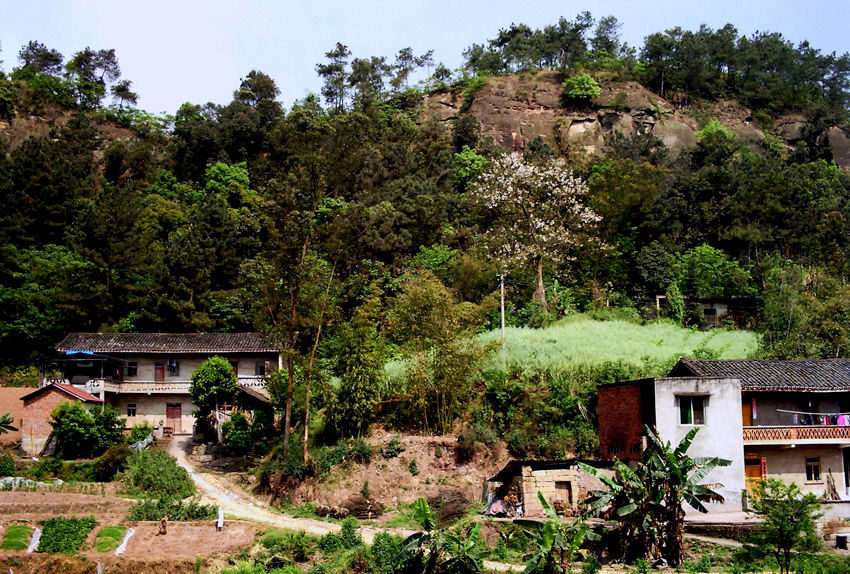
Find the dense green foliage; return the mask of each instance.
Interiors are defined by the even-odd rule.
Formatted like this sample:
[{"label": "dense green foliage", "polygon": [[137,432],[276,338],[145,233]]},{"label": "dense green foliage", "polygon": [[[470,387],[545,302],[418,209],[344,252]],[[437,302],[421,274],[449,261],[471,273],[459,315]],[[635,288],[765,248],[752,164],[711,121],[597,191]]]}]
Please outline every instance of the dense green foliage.
[{"label": "dense green foliage", "polygon": [[704,25],[696,31],[685,30],[679,27],[648,35],[639,51],[620,42],[619,33],[620,23],[611,15],[596,22],[588,12],[582,12],[572,21],[561,18],[557,24],[535,30],[524,24],[512,24],[485,45],[474,44],[465,52],[467,69],[474,73],[501,74],[547,69],[566,71],[577,68],[584,68],[601,74],[640,81],[665,97],[681,95],[685,98],[699,97],[712,99],[720,97],[736,98],[752,108],[769,113],[797,109],[846,119],[850,78],[850,54],[825,54],[805,41],[796,46],[777,33],[757,32],[749,37],[739,35],[738,31],[731,23],[715,31]]},{"label": "dense green foliage", "polygon": [[93,516],[88,518],[66,518],[58,517],[49,519],[44,522],[37,552],[45,552],[69,554],[77,553],[86,539],[97,523]]},{"label": "dense green foliage", "polygon": [[[740,323],[764,333],[759,354],[786,358],[846,356],[850,343],[847,282],[850,270],[850,177],[834,165],[827,129],[847,124],[849,56],[823,54],[806,43],[794,46],[771,32],[742,37],[733,27],[652,33],[638,50],[621,44],[617,19],[582,15],[536,30],[517,23],[468,50],[463,72],[436,66],[432,77],[413,87],[415,70],[431,66],[431,54],[400,50],[395,59],[357,57],[338,43],[317,67],[323,90],[283,108],[275,81],[258,70],[247,72],[226,105],[185,103],[172,117],[156,117],[133,107],[134,96],[111,50],[85,49],[68,58],[35,41],[21,50],[18,67],[0,79],[0,117],[11,120],[15,137],[0,142],[0,364],[10,371],[41,358],[68,331],[161,332],[264,331],[281,348],[284,367],[268,381],[274,407],[283,419],[281,445],[263,444],[276,434],[270,422],[251,425],[251,444],[273,450],[266,470],[285,469],[290,476],[323,475],[333,464],[365,453],[338,440],[361,437],[376,420],[393,429],[447,433],[466,429],[460,449],[469,454],[501,435],[518,455],[592,453],[595,385],[614,378],[659,374],[677,352],[744,358],[759,344],[751,334],[723,332],[701,346],[703,335],[654,322],[633,339],[610,336],[656,318],[655,295],[670,294],[661,313],[690,328],[706,326],[694,299],[705,297],[751,298],[753,311]],[[584,100],[615,80],[636,80],[702,125],[694,145],[675,155],[647,131],[608,137],[604,156],[593,156],[543,138],[530,143],[525,154],[506,158],[476,117],[473,104],[493,74],[557,69]],[[713,101],[722,96],[748,104],[766,139],[748,145],[711,115]],[[193,397],[207,412],[232,396],[235,380],[222,358],[211,378],[193,384]],[[591,323],[612,343],[582,349],[561,320],[577,312],[630,322]],[[442,123],[422,109],[425,90],[450,90],[463,100],[456,117]],[[114,428],[106,423],[95,441],[65,441],[68,456],[99,454],[109,446]],[[805,117],[798,138],[780,140],[774,119],[789,112]],[[500,353],[498,275],[504,271],[508,344]],[[27,131],[17,118],[62,116],[48,134]],[[245,425],[233,423],[228,434],[234,452],[245,452]],[[62,431],[82,438],[91,426],[77,414]],[[517,195],[500,195],[498,184],[514,171]],[[70,453],[75,445],[89,445],[93,453]]]},{"label": "dense green foliage", "polygon": [[155,450],[134,451],[127,461],[127,467],[124,473],[124,480],[130,491],[147,493],[164,498],[175,499],[187,498],[195,493],[195,486],[188,473],[185,469],[177,465],[176,459],[165,451]]},{"label": "dense green foliage", "polygon": [[56,440],[57,454],[64,459],[89,458],[99,455],[111,446],[124,442],[122,434],[125,420],[118,417],[118,411],[112,407],[106,406],[87,408],[79,401],[60,403],[51,414],[51,424]]},{"label": "dense green foliage", "polygon": [[202,415],[206,414],[224,404],[232,403],[238,391],[238,384],[237,377],[229,361],[222,356],[215,356],[208,359],[192,372],[189,390],[193,401],[199,408]]},{"label": "dense green foliage", "polygon": [[230,419],[222,424],[223,443],[228,452],[234,455],[245,455],[254,443],[254,437],[252,434],[251,426],[244,414],[238,412],[234,412]]},{"label": "dense green foliage", "polygon": [[179,500],[165,495],[158,498],[147,497],[133,505],[128,516],[129,521],[158,521],[167,516],[170,521],[193,521],[210,520],[217,517],[217,506],[210,504],[203,504],[195,498],[187,500]]}]

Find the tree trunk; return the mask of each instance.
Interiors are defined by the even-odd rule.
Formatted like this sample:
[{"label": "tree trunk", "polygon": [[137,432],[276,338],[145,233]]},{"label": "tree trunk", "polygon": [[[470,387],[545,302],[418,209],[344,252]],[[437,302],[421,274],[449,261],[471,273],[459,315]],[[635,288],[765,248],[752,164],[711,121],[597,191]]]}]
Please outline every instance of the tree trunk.
[{"label": "tree trunk", "polygon": [[538,257],[537,266],[537,286],[532,299],[540,302],[541,307],[544,311],[548,311],[548,307],[546,299],[545,288],[543,282],[543,257],[542,255]]},{"label": "tree trunk", "polygon": [[294,366],[292,358],[292,350],[291,348],[287,358],[288,381],[287,384],[287,393],[284,423],[284,460],[288,460],[292,407],[294,372]]},{"label": "tree trunk", "polygon": [[308,448],[309,432],[310,402],[311,379],[313,370],[315,356],[320,339],[324,321],[324,317],[327,306],[329,293],[335,272],[335,265],[334,263],[328,282],[321,307],[316,335],[311,351],[307,367],[305,386],[305,405],[304,438],[303,461],[306,465],[309,460],[309,452]]}]

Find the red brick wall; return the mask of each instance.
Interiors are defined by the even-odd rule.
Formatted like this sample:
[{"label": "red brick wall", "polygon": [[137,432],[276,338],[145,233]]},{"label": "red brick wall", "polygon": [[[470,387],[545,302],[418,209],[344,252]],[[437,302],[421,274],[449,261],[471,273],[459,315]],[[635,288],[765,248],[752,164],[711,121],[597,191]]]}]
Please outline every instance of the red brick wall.
[{"label": "red brick wall", "polygon": [[22,436],[20,429],[23,415],[23,401],[20,401],[21,397],[34,391],[34,388],[0,387],[0,416],[7,413],[10,414],[13,420],[13,425],[20,430],[10,432],[0,435],[0,445],[16,443],[20,441]]},{"label": "red brick wall", "polygon": [[641,451],[641,438],[643,427],[641,404],[641,393],[640,382],[598,388],[598,399],[600,455],[603,459],[624,458],[635,458]]},{"label": "red brick wall", "polygon": [[52,430],[50,423],[52,410],[59,404],[63,402],[69,402],[74,400],[66,394],[56,389],[51,388],[46,391],[24,401],[22,434],[22,450],[29,456],[37,456],[42,449]]}]

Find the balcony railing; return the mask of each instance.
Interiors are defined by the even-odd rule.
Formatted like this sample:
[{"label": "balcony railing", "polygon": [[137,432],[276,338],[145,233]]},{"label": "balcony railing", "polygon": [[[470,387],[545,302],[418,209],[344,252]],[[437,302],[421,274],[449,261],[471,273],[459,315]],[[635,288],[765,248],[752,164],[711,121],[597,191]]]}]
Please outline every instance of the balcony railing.
[{"label": "balcony railing", "polygon": [[779,426],[743,427],[743,442],[755,442],[768,441],[785,442],[831,440],[845,440],[850,442],[850,426],[814,426],[802,425],[798,426]]},{"label": "balcony railing", "polygon": [[[83,384],[73,385],[85,390],[90,393],[100,396],[102,392],[123,393],[189,393],[190,381],[155,381],[145,380],[119,381],[105,378],[103,379],[89,379]],[[261,377],[239,377],[238,382],[240,386],[255,388],[261,388],[265,386],[265,380]],[[69,381],[61,379],[46,379],[45,384],[54,382],[69,383]]]}]

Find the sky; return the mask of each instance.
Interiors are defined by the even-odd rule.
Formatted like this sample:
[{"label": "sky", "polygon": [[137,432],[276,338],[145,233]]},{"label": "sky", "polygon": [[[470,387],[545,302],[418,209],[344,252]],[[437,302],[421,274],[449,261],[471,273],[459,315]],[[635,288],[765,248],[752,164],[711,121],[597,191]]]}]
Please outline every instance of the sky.
[{"label": "sky", "polygon": [[303,1],[269,0],[147,0],[132,2],[109,0],[0,0],[0,59],[6,72],[17,66],[17,51],[30,40],[37,40],[69,57],[84,47],[116,50],[123,78],[131,80],[140,97],[138,106],[152,113],[174,113],[183,102],[228,104],[242,77],[255,68],[273,77],[281,91],[280,100],[287,106],[322,86],[314,68],[338,41],[348,46],[355,57],[386,56],[391,60],[399,49],[410,46],[417,55],[434,49],[434,59],[453,69],[462,65],[462,51],[473,43],[482,43],[512,23],[525,23],[536,28],[555,23],[562,16],[572,20],[579,11],[588,10],[597,18],[614,14],[622,24],[622,39],[633,46],[641,46],[645,35],[677,26],[694,30],[702,23],[716,29],[730,22],[746,35],[759,31],[779,32],[793,43],[805,40],[825,52],[850,52],[850,5],[844,0],[775,0],[651,1],[618,0],[586,2],[539,0],[424,0],[417,2],[405,0],[307,0]]}]

